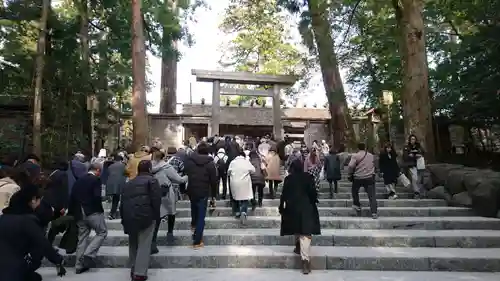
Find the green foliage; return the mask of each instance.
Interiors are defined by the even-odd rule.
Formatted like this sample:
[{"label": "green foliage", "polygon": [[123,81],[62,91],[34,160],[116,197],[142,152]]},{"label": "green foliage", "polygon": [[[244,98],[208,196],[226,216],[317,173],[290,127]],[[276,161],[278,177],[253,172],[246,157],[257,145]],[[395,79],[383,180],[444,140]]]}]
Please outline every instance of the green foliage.
[{"label": "green foliage", "polygon": [[[425,1],[424,18],[426,25],[426,43],[429,62],[430,85],[434,96],[434,114],[447,116],[455,122],[487,126],[500,121],[500,100],[498,82],[500,71],[498,64],[500,57],[500,28],[494,21],[500,17],[500,4],[496,1],[479,0],[471,1],[430,0]],[[343,67],[348,70],[348,78],[346,82],[361,96],[366,100],[368,106],[379,106],[382,90],[391,90],[394,94],[393,120],[397,123],[401,114],[400,97],[402,87],[401,58],[398,47],[399,36],[397,32],[394,11],[388,2],[371,0],[361,1],[353,13],[357,0],[343,0],[342,6],[349,12],[335,14],[334,17],[345,23],[344,30],[350,25],[350,32],[346,35],[348,43],[340,50],[339,59]],[[352,14],[352,21],[348,20]]]},{"label": "green foliage", "polygon": [[267,74],[295,75],[303,81],[303,87],[307,86],[309,71],[308,56],[292,41],[290,30],[291,25],[286,23],[292,21],[290,15],[280,12],[276,0],[265,0],[261,1],[247,0],[231,0],[230,5],[226,8],[223,21],[220,25],[221,31],[234,37],[225,48],[225,53],[219,64],[230,70]]},{"label": "green foliage", "polygon": [[[88,139],[88,119],[86,99],[88,95],[97,95],[99,101],[101,114],[97,114],[99,124],[108,122],[107,113],[111,107],[130,112],[130,95],[132,83],[131,44],[131,2],[126,0],[63,0],[52,6],[48,22],[48,35],[46,39],[45,70],[43,85],[43,146],[47,157],[67,155],[77,149],[88,149],[90,145]],[[27,0],[9,0],[0,7],[0,100],[0,104],[22,103],[32,104],[34,71],[39,20],[41,12],[41,1]],[[163,34],[173,40],[187,40],[188,45],[193,41],[183,23],[192,13],[193,9],[202,5],[203,1],[178,0],[175,12],[169,0],[147,0],[142,3],[143,17],[145,28],[146,47],[153,54],[159,56],[163,53],[174,51],[169,40],[162,40]],[[82,59],[81,33],[82,15],[87,11],[89,19],[89,31],[88,35],[90,51],[89,69],[85,69],[86,62]],[[177,11],[182,11],[180,17]]]}]

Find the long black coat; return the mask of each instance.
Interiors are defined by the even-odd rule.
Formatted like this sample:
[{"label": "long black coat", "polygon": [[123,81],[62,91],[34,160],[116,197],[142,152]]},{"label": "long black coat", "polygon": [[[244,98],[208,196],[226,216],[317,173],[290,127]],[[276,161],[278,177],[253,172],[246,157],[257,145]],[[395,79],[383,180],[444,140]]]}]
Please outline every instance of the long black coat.
[{"label": "long black coat", "polygon": [[336,180],[340,180],[341,178],[341,164],[338,155],[334,154],[330,154],[325,157],[324,168],[324,170],[326,174],[326,178],[331,181]]},{"label": "long black coat", "polygon": [[320,235],[320,228],[319,215],[317,207],[318,199],[313,176],[308,173],[302,172],[301,173],[291,174],[285,178],[283,189],[280,201],[280,212],[282,216],[281,227],[281,236],[290,235]]},{"label": "long black coat", "polygon": [[397,183],[400,172],[400,168],[397,161],[397,155],[393,152],[389,158],[388,154],[384,152],[380,154],[379,161],[379,166],[380,172],[384,173],[383,174],[384,184],[388,185],[389,184],[393,184]]}]

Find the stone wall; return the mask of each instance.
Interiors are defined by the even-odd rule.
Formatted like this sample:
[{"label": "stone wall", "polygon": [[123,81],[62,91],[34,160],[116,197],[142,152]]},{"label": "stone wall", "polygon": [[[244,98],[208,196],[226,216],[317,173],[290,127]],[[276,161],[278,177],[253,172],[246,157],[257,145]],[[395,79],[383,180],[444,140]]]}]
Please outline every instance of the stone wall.
[{"label": "stone wall", "polygon": [[429,164],[424,179],[424,185],[428,190],[427,195],[429,198],[442,199],[446,200],[450,205],[471,207],[479,215],[489,217],[500,217],[500,172],[496,172],[489,170],[485,170],[467,167],[461,165],[449,164]]}]

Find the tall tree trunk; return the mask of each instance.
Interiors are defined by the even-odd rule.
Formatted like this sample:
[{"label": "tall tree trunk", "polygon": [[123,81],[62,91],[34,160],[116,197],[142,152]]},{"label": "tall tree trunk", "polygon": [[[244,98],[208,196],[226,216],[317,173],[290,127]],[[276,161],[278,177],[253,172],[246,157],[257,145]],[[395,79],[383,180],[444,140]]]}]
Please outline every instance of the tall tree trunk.
[{"label": "tall tree trunk", "polygon": [[93,120],[94,116],[93,112],[94,108],[94,101],[95,97],[90,86],[91,81],[90,68],[90,57],[89,34],[89,17],[88,0],[82,0],[76,5],[79,5],[80,21],[80,27],[79,36],[81,45],[82,65],[82,75],[85,82],[84,91],[86,95],[81,97],[80,100],[81,104],[86,106],[81,109],[82,119],[82,133],[88,138],[88,145],[86,149],[90,150],[91,155],[94,155],[94,124]]},{"label": "tall tree trunk", "polygon": [[51,0],[43,0],[42,12],[39,24],[39,33],[37,45],[36,70],[35,76],[36,74],[34,94],[33,119],[33,152],[40,157],[42,152],[41,129],[41,116],[42,106],[43,84],[43,75],[45,63],[45,51],[46,45],[47,25],[47,21],[49,13],[51,6]]},{"label": "tall tree trunk", "polygon": [[[178,58],[177,53],[177,42],[172,37],[167,28],[164,27],[162,37],[162,44],[164,48],[169,47],[169,51],[163,51],[162,55],[161,92],[160,113],[176,113],[176,107],[177,101],[176,97],[177,79],[177,62]],[[169,0],[167,2],[172,13],[176,16],[178,13],[177,0]]]},{"label": "tall tree trunk", "polygon": [[403,75],[403,89],[402,96],[405,131],[406,136],[412,134],[416,135],[426,151],[426,160],[432,162],[435,156],[435,145],[430,95],[428,81],[428,67],[425,44],[424,24],[422,12],[423,10],[423,0],[391,0],[396,13],[396,17],[401,34],[400,49],[402,57]]},{"label": "tall tree trunk", "polygon": [[335,53],[331,27],[329,20],[328,7],[327,1],[323,0],[308,0],[308,6],[311,16],[312,28],[319,56],[320,65],[322,73],[323,82],[327,97],[332,120],[333,138],[333,144],[337,149],[346,144],[352,148],[355,144],[355,136],[347,105],[346,98],[339,69],[337,58]]},{"label": "tall tree trunk", "polygon": [[145,43],[143,25],[143,21],[141,11],[141,0],[132,0],[132,59],[133,81],[132,106],[133,116],[132,114],[133,130],[133,146],[136,150],[147,143],[148,129],[148,124],[146,106],[146,87],[145,83],[146,69],[146,58]]}]

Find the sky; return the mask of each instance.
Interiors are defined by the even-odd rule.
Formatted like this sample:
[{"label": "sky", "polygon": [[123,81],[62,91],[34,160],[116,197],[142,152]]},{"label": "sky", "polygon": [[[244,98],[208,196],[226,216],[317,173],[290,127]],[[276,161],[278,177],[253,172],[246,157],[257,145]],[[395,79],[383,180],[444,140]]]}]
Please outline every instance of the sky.
[{"label": "sky", "polygon": [[[207,104],[211,104],[212,92],[212,87],[211,83],[196,82],[195,77],[191,75],[191,69],[222,70],[218,64],[218,62],[222,55],[221,49],[221,45],[228,40],[228,36],[220,32],[218,28],[219,24],[222,20],[224,9],[229,5],[229,0],[208,0],[211,9],[198,9],[195,16],[199,22],[189,23],[189,30],[194,36],[195,44],[191,47],[180,45],[180,51],[182,55],[181,59],[178,63],[177,84],[177,103],[190,103],[190,87],[193,103],[200,103],[202,98],[205,98]],[[147,109],[151,113],[159,113],[160,95],[161,67],[161,59],[148,54],[148,59],[150,67],[148,77],[155,85],[148,94],[147,98],[153,105]],[[299,104],[306,102],[309,107],[315,104],[321,105],[326,102],[321,77],[319,74],[312,78],[309,89],[304,92]],[[297,38],[297,42],[301,42],[298,33],[292,37]],[[340,72],[344,77],[344,71]],[[179,112],[181,107],[177,106]]]}]

